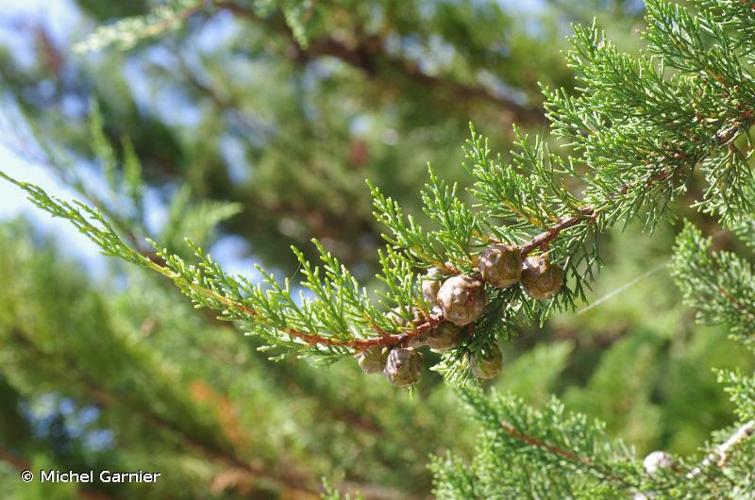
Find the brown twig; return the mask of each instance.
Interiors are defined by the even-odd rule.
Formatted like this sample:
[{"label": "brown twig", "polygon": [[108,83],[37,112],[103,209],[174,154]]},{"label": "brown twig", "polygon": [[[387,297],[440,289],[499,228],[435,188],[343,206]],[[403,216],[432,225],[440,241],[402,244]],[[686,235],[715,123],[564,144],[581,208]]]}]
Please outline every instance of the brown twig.
[{"label": "brown twig", "polygon": [[[437,326],[443,319],[442,315],[436,314],[430,314],[425,323],[415,326],[412,330],[396,334],[388,334],[381,330],[382,336],[374,338],[342,340],[329,338],[313,333],[291,328],[286,328],[280,331],[286,334],[312,346],[319,345],[350,348],[360,351],[374,347],[383,346],[399,345],[414,337],[420,336]],[[251,320],[259,316],[253,308],[222,295],[212,290],[187,282],[179,275],[173,271],[150,260],[147,260],[147,265],[175,282],[182,284],[196,292],[203,294],[240,313],[248,318],[240,317],[236,319],[242,320],[246,319]]]},{"label": "brown twig", "polygon": [[510,423],[506,421],[501,421],[500,424],[504,431],[513,438],[535,447],[539,448],[565,459],[570,462],[580,464],[587,467],[608,478],[626,485],[626,481],[622,478],[606,470],[589,457],[579,455],[571,451],[546,442],[540,439],[522,432]]},{"label": "brown twig", "polygon": [[594,467],[594,462],[588,457],[582,457],[572,452],[548,443],[532,436],[523,433],[507,421],[501,421],[500,425],[511,437],[536,447],[541,448],[553,454],[558,455],[572,462],[580,463],[589,467]]},{"label": "brown twig", "polygon": [[595,220],[598,213],[592,207],[588,206],[580,209],[578,214],[562,218],[552,227],[541,233],[527,243],[519,246],[522,255],[525,256],[530,252],[537,248],[545,248],[552,241],[559,236],[562,231],[577,225],[583,222]]}]

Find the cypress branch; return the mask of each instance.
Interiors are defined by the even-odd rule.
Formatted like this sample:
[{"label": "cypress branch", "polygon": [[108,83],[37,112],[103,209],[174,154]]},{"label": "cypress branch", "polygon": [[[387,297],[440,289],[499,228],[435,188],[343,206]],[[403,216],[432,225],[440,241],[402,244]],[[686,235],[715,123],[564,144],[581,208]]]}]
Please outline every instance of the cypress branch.
[{"label": "cypress branch", "polygon": [[704,469],[713,465],[721,468],[725,466],[731,452],[738,445],[755,434],[755,420],[750,420],[737,428],[733,434],[724,442],[718,446],[709,454],[705,458],[699,466],[690,471],[687,475],[688,478],[693,478],[702,474]]},{"label": "cypress branch", "polygon": [[[648,35],[652,50],[672,60],[680,71],[716,70],[732,77],[696,80],[678,75],[667,79],[646,55],[635,59],[619,53],[596,29],[577,28],[570,60],[586,87],[577,98],[547,91],[549,118],[554,121],[556,135],[570,139],[579,156],[564,161],[552,154],[539,136],[533,144],[522,134],[509,166],[492,157],[485,140],[473,132],[466,149],[469,170],[478,180],[471,192],[480,202],[476,213],[466,208],[454,186],[449,187],[432,172],[423,196],[426,213],[440,228],[426,232],[410,218],[405,222],[401,207],[372,186],[376,217],[392,230],[380,279],[389,287],[384,302],[421,309],[424,322],[397,330],[380,318],[383,313],[373,305],[345,268],[322,247],[317,247],[327,273],[323,275],[296,251],[308,279],[302,284],[314,292],[318,300],[295,303],[286,284],[282,287],[266,275],[267,291],[226,274],[197,247],[195,266],[164,250],[155,253],[133,250],[99,211],[51,199],[35,186],[19,183],[41,208],[70,219],[108,253],[156,271],[170,279],[199,306],[214,308],[226,319],[243,322],[274,344],[297,350],[309,347],[312,354],[339,355],[375,347],[404,345],[430,331],[447,318],[418,300],[413,270],[437,267],[449,275],[463,274],[477,277],[475,248],[498,242],[513,242],[523,256],[541,251],[564,263],[572,284],[544,307],[516,295],[509,298],[510,306],[540,320],[558,307],[574,307],[574,299],[581,297],[598,257],[594,241],[598,233],[622,219],[627,223],[645,211],[650,226],[665,212],[669,199],[685,188],[679,177],[721,148],[730,152],[734,139],[746,133],[753,119],[751,105],[741,98],[689,132],[678,129],[678,122],[689,113],[672,107],[697,86],[714,91],[747,96],[752,89],[752,77],[733,59],[721,66],[686,47],[710,23],[659,3],[651,3],[649,13],[653,20]],[[578,199],[562,186],[565,179],[579,177],[584,185],[584,195]],[[640,123],[638,117],[650,105],[663,119]],[[748,204],[732,205],[726,192],[710,193],[741,214]],[[92,131],[100,150],[107,152],[95,118]],[[713,41],[725,45],[725,33],[709,29]],[[578,162],[590,173],[587,177],[576,174]],[[665,46],[661,40],[670,37],[677,41]],[[722,220],[730,220],[735,212],[725,212]],[[104,227],[95,230],[88,217]],[[492,333],[476,330],[476,334],[486,338]],[[702,109],[694,112],[703,116],[710,111]],[[638,97],[649,93],[651,100]]]},{"label": "cypress branch", "polygon": [[[436,367],[450,382],[468,386],[472,375],[491,379],[501,368],[498,340],[509,340],[514,321],[543,321],[556,310],[570,309],[583,298],[600,261],[598,238],[612,226],[642,220],[649,229],[670,216],[669,203],[683,194],[698,171],[706,184],[702,197],[691,205],[752,240],[753,188],[751,128],[755,122],[755,77],[751,69],[755,28],[751,10],[724,0],[699,0],[697,14],[663,0],[648,1],[646,49],[635,56],[622,53],[595,27],[576,27],[569,59],[581,86],[577,95],[545,88],[547,117],[569,156],[559,156],[548,148],[549,137],[529,138],[516,129],[517,142],[507,161],[491,153],[486,139],[473,130],[464,150],[466,167],[474,182],[469,192],[475,204],[468,204],[456,184],[448,184],[430,169],[427,183],[420,195],[429,224],[424,229],[402,206],[371,184],[375,218],[387,227],[386,248],[379,253],[382,288],[369,293],[322,243],[314,242],[321,264],[314,265],[295,247],[306,296],[259,267],[261,284],[228,273],[196,244],[189,242],[191,261],[170,247],[176,233],[166,233],[166,249],[145,250],[138,236],[105,211],[51,197],[37,186],[0,175],[25,190],[34,204],[56,217],[66,219],[108,254],[169,278],[196,306],[210,309],[279,350],[332,360],[371,351],[393,382],[417,381],[400,370],[418,366],[417,348],[444,324],[457,339]],[[744,424],[696,465],[660,454],[643,469],[633,450],[606,434],[604,425],[568,411],[555,399],[541,411],[527,406],[519,398],[492,395],[467,387],[459,393],[486,433],[477,458],[469,468],[453,458],[434,466],[442,474],[439,491],[478,497],[494,490],[539,495],[544,488],[570,496],[645,492],[683,497],[702,490],[713,496],[748,479],[741,471],[752,433],[752,379],[729,373],[730,392]],[[734,338],[751,347],[755,291],[750,262],[728,251],[711,252],[711,242],[688,223],[677,239],[672,271],[687,304],[697,309],[700,321],[727,325]],[[491,99],[483,88],[439,81],[406,62],[381,52],[381,39],[370,39],[352,48],[332,38],[310,38],[294,3],[283,2],[275,29],[296,47],[299,57],[335,56],[370,74],[375,61],[384,59],[424,85],[445,87],[453,93]],[[95,43],[133,43],[172,28],[201,8],[199,3],[174,2],[151,17],[130,20],[95,36]],[[94,111],[89,132],[111,190],[118,190],[116,159]],[[232,205],[205,205],[191,224],[206,230],[238,209]],[[487,266],[512,267],[522,286],[497,286],[486,278]],[[133,154],[123,176],[137,212],[140,168]],[[257,11],[224,1],[211,4],[260,21],[267,18]],[[173,223],[183,218],[182,193],[173,207]],[[500,479],[493,472],[503,467],[508,475]]]}]

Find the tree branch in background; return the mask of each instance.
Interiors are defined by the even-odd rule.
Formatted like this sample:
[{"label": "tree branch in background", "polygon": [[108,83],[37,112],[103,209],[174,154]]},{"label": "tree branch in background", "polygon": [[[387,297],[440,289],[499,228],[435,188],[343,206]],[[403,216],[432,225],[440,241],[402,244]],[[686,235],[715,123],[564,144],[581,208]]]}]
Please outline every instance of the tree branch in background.
[{"label": "tree branch in background", "polygon": [[31,464],[26,460],[20,457],[15,453],[9,449],[2,446],[0,446],[0,461],[4,461],[10,464],[19,471],[28,470],[31,468]]},{"label": "tree branch in background", "polygon": [[506,433],[515,439],[535,447],[579,465],[586,467],[595,471],[601,475],[623,484],[627,484],[624,479],[605,470],[593,461],[590,457],[582,456],[563,448],[548,443],[535,437],[531,436],[520,431],[510,423],[502,420],[500,424]]},{"label": "tree branch in background", "polygon": [[[151,407],[140,404],[134,404],[126,394],[113,394],[109,388],[92,379],[89,375],[78,370],[69,370],[67,375],[72,376],[82,385],[88,398],[102,408],[106,409],[118,405],[124,405],[132,415],[136,416],[148,424],[169,433],[179,439],[187,449],[195,450],[214,461],[240,471],[252,478],[272,481],[292,492],[301,491],[315,492],[294,472],[289,470],[285,475],[276,474],[260,465],[254,464],[240,457],[234,452],[211,443],[199,440],[175,423],[152,411]],[[15,328],[11,332],[11,338],[31,352],[36,358],[44,358],[50,355],[38,348],[28,335],[19,329]],[[75,367],[76,363],[71,359],[64,359],[69,367]],[[16,460],[17,464],[24,465],[24,461]],[[62,354],[56,353],[57,358]],[[51,359],[51,366],[55,363]]]},{"label": "tree branch in background", "polygon": [[[11,450],[5,447],[0,445],[0,461],[8,463],[20,473],[24,471],[33,471],[33,464],[25,459],[19,456]],[[86,485],[76,485],[76,493],[79,498],[87,500],[103,500],[113,498],[112,496],[101,490],[93,491],[86,489]],[[20,477],[18,480],[21,481]]]},{"label": "tree branch in background", "polygon": [[270,19],[261,17],[251,9],[226,0],[214,0],[213,5],[271,29],[284,36],[290,41],[295,49],[296,58],[303,61],[324,56],[334,57],[363,72],[368,78],[380,81],[382,86],[393,86],[391,80],[381,75],[381,66],[385,66],[403,75],[419,87],[427,89],[439,89],[452,97],[463,101],[472,100],[480,101],[495,106],[508,114],[511,122],[517,122],[523,124],[544,123],[544,115],[541,109],[525,106],[498,94],[483,85],[464,83],[435,75],[431,75],[422,71],[416,62],[402,57],[390,54],[385,50],[383,37],[377,35],[357,37],[357,43],[348,45],[341,41],[331,37],[310,40],[306,47],[297,40],[290,26],[281,18]]}]

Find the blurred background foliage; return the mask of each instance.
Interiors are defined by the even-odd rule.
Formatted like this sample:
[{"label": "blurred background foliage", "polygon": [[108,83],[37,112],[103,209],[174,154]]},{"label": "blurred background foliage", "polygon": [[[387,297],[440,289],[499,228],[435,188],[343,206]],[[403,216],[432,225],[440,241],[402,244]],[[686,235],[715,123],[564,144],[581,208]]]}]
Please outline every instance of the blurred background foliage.
[{"label": "blurred background foliage", "polygon": [[[55,1],[65,5],[66,19],[50,19],[43,9],[1,13],[0,78],[6,147],[44,169],[114,216],[136,242],[149,235],[176,252],[185,252],[184,235],[208,246],[223,263],[252,276],[252,261],[295,279],[297,269],[289,245],[313,251],[308,239],[316,236],[370,286],[382,229],[372,218],[366,178],[421,217],[417,194],[429,161],[441,177],[464,184],[470,181],[459,164],[470,120],[502,154],[510,146],[513,122],[530,132],[546,128],[538,83],[570,89],[574,85],[561,53],[572,23],[596,21],[623,50],[638,50],[642,3],[637,1],[561,0],[516,2],[485,0],[428,0],[322,1],[304,9],[306,40],[299,36],[273,1],[265,18],[260,18],[247,0],[219,4],[188,14],[180,27],[125,51],[74,52],[71,47],[100,25],[147,12],[154,2]],[[344,491],[360,491],[370,498],[425,497],[431,489],[428,456],[452,449],[463,455],[473,451],[475,428],[464,417],[452,392],[435,373],[426,376],[413,397],[343,361],[325,369],[300,361],[269,362],[254,340],[190,306],[166,282],[109,260],[106,272],[94,275],[42,227],[17,217],[0,224],[0,493],[4,498],[73,497],[171,498],[202,497],[308,498],[320,492],[322,477]],[[494,384],[539,405],[557,393],[569,407],[606,421],[610,433],[626,438],[641,454],[659,448],[682,454],[694,451],[712,430],[733,422],[732,408],[711,368],[753,368],[721,328],[696,326],[665,269],[678,226],[673,222],[649,236],[633,226],[602,239],[605,267],[591,295],[593,306],[557,317],[542,327],[524,324],[505,352],[506,369]],[[16,476],[27,468],[157,470],[163,474],[157,485],[23,485]],[[122,198],[137,157],[144,175],[143,206],[124,206]],[[696,212],[679,208],[725,248],[734,244],[728,234]]]}]

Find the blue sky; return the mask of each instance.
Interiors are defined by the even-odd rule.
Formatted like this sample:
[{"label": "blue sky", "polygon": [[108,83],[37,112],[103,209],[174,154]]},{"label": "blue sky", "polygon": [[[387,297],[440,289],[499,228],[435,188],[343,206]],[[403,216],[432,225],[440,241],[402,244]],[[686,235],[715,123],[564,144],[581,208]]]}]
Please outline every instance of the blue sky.
[{"label": "blue sky", "polygon": [[[104,267],[104,257],[100,255],[96,247],[72,226],[64,221],[54,219],[31,204],[26,198],[23,191],[10,183],[0,180],[0,220],[5,220],[21,216],[31,220],[34,225],[45,233],[54,235],[59,241],[61,250],[64,254],[84,263],[89,270],[96,274],[100,274]],[[75,198],[74,193],[67,189],[51,177],[43,167],[28,162],[0,143],[0,170],[15,178],[36,184],[42,187],[49,193],[67,199]]]},{"label": "blue sky", "polygon": [[[28,41],[20,38],[17,33],[8,28],[9,23],[34,21],[43,23],[57,40],[66,40],[72,35],[71,26],[76,23],[77,16],[75,7],[67,0],[0,0],[0,41],[12,48],[19,61],[32,56]],[[85,263],[90,270],[97,272],[104,266],[104,259],[87,239],[68,224],[53,219],[32,206],[26,199],[23,192],[15,186],[0,180],[0,220],[4,220],[22,215],[32,220],[34,224],[45,232],[54,234],[61,242],[64,253]],[[14,132],[14,124],[11,110],[7,108],[7,103],[0,100],[0,169],[10,176],[39,185],[51,194],[70,199],[74,197],[73,192],[67,189],[53,178],[44,167],[29,161],[16,153],[12,142],[18,136]]]}]

